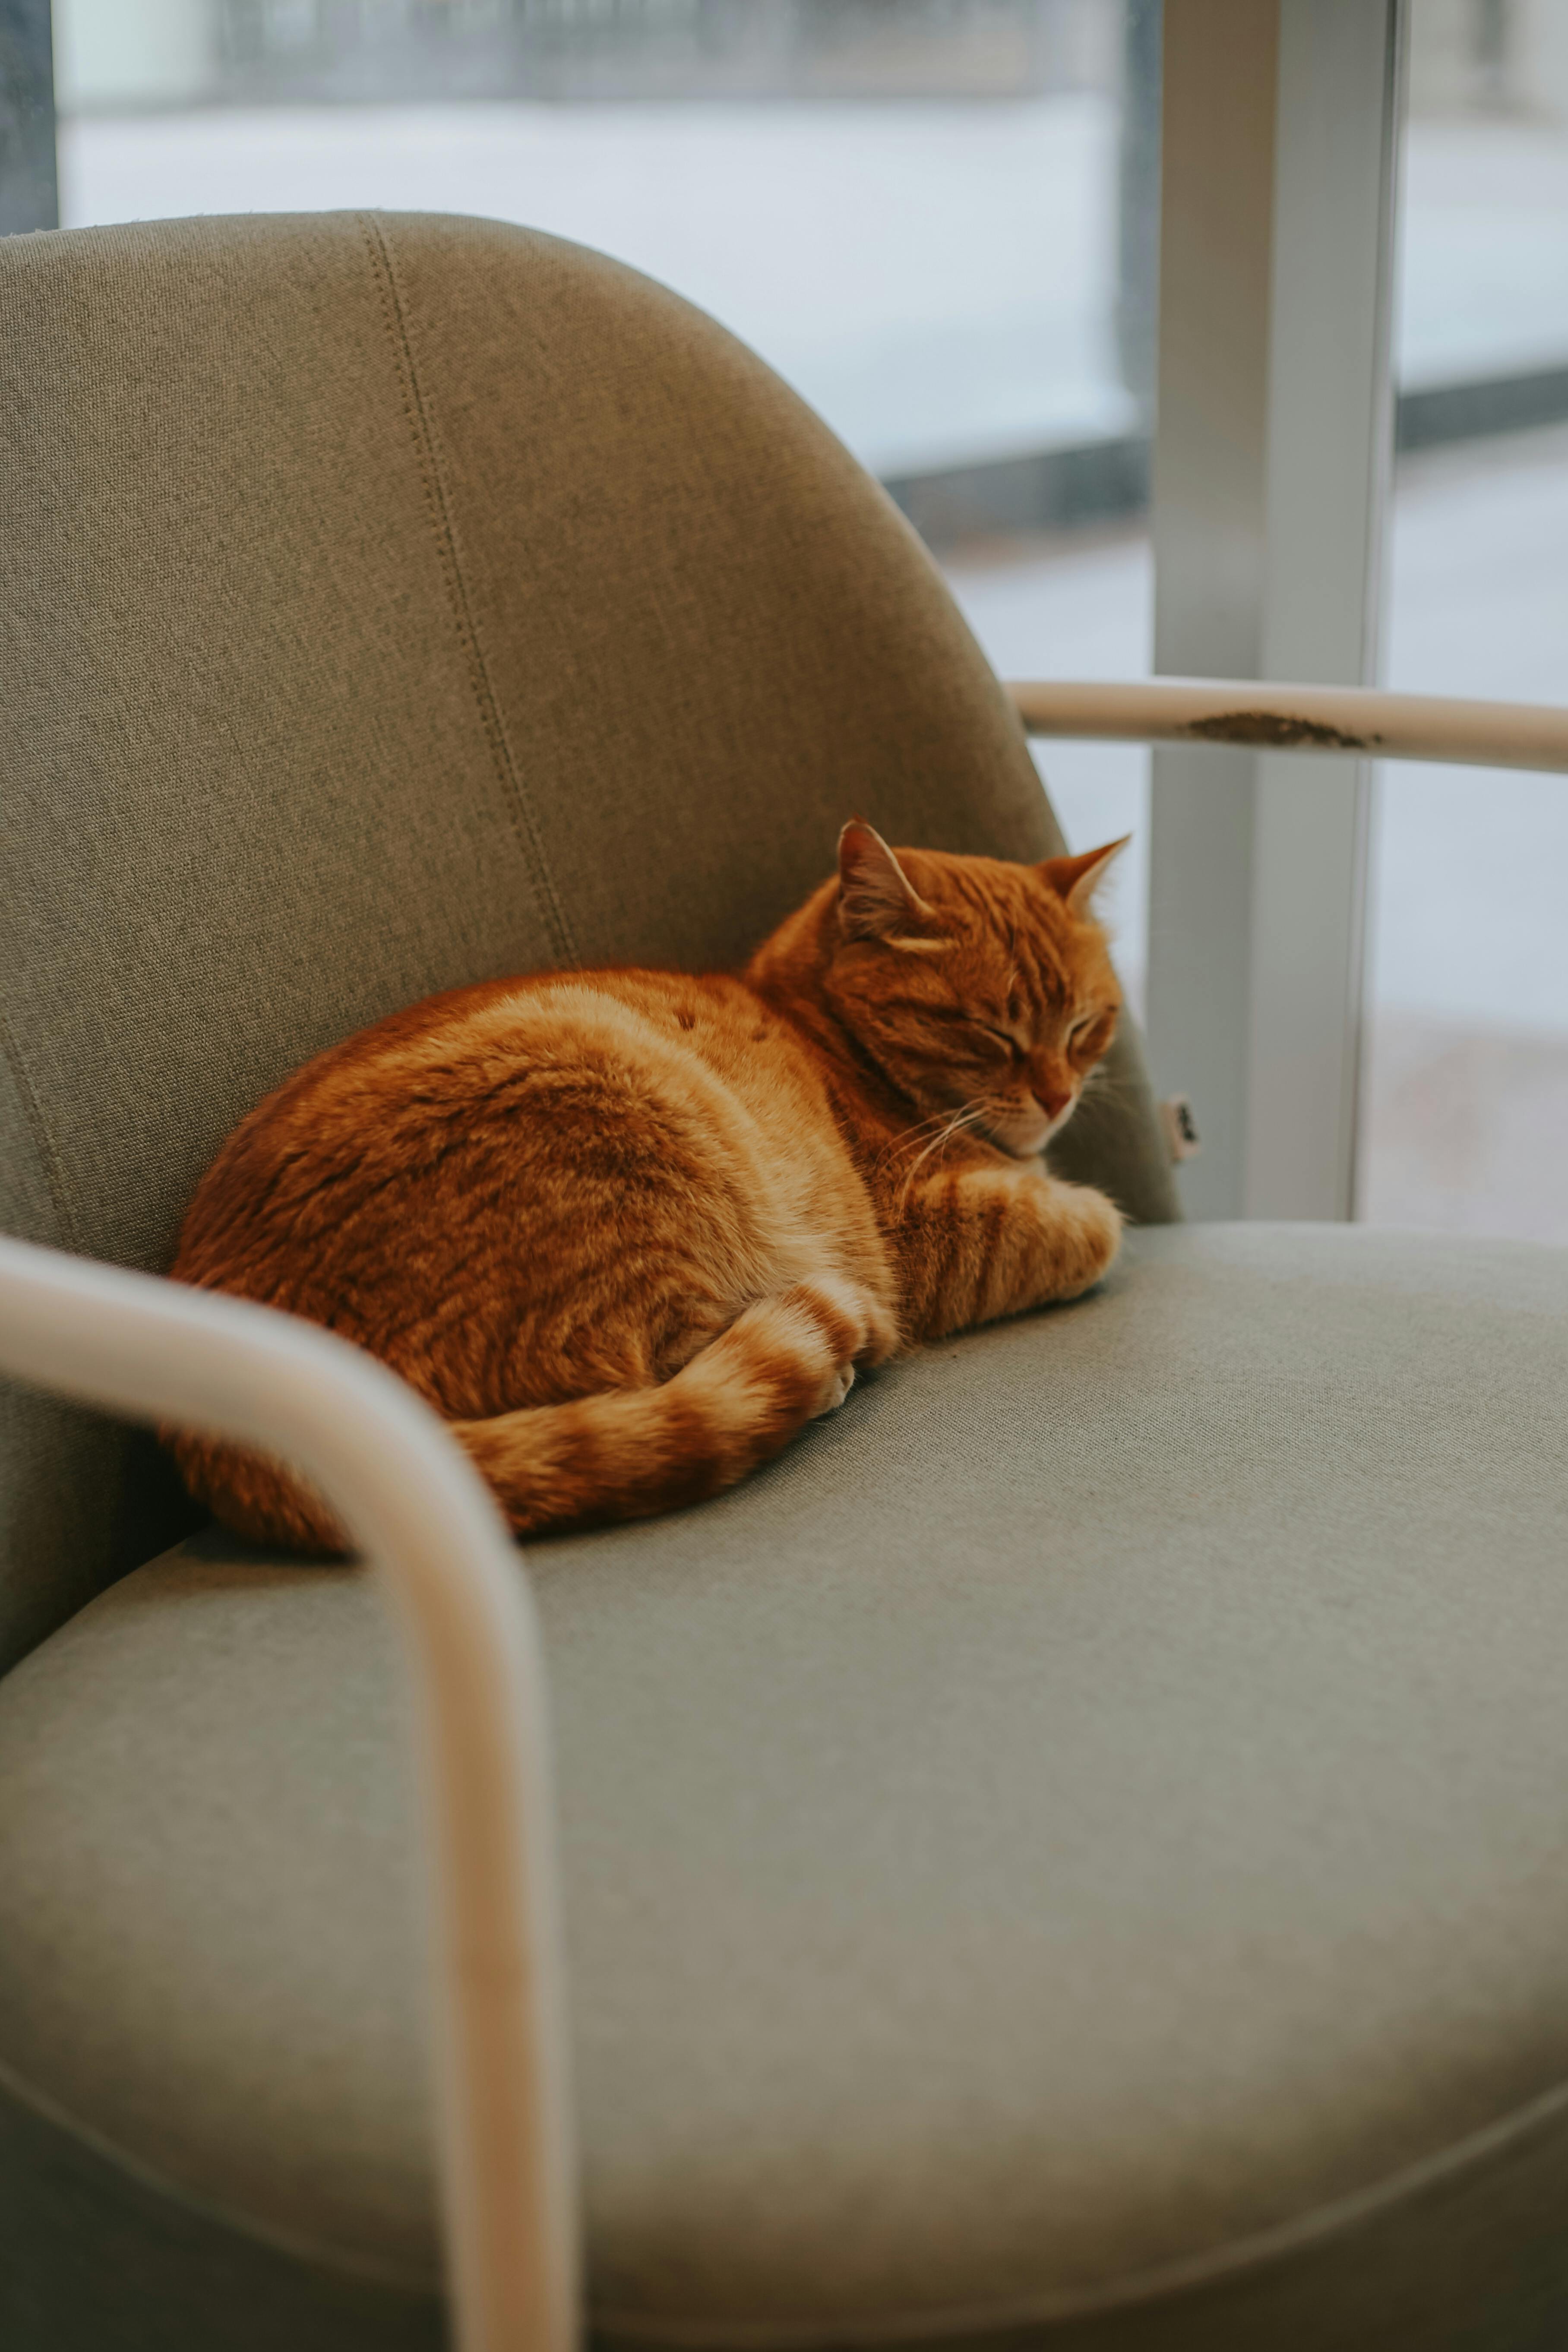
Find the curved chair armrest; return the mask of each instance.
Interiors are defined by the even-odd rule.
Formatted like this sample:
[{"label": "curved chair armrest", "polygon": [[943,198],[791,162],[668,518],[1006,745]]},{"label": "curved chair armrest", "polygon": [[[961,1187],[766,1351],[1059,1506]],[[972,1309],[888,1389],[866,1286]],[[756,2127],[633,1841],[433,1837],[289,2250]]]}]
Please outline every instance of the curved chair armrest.
[{"label": "curved chair armrest", "polygon": [[1389,693],[1358,688],[1240,681],[1155,678],[1142,681],[1014,681],[1006,687],[1029,735],[1118,740],[1195,741],[1473,765],[1568,772],[1568,709]]},{"label": "curved chair armrest", "polygon": [[485,1488],[437,1419],[399,1379],[362,1351],[292,1316],[0,1236],[0,1371],[126,1416],[179,1422],[284,1455],[316,1482],[380,1573],[403,1624],[416,1696],[430,1873],[447,2238],[461,2352],[567,2352],[576,2336],[577,2231],[565,2059],[564,1993],[541,1652],[527,1577]]}]

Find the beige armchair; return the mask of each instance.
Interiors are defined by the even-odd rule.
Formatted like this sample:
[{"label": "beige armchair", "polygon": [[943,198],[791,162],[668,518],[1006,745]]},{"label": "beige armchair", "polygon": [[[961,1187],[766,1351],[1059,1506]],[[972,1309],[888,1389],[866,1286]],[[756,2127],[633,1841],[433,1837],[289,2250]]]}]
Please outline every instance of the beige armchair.
[{"label": "beige armchair", "polygon": [[[1101,1292],[894,1366],[749,1485],[694,1513],[512,1551],[437,1427],[378,1369],[284,1319],[158,1284],[184,1200],[218,1139],[269,1083],[324,1042],[440,985],[572,958],[731,961],[817,877],[850,807],[898,839],[1040,856],[1057,838],[1018,726],[917,542],[818,423],[710,321],[603,258],[492,224],[337,217],[174,224],[0,242],[9,525],[0,542],[7,690],[0,1228],[0,2338],[20,2348],[410,2347],[556,2347],[584,2322],[604,2345],[1166,2347],[1546,2345],[1568,2324],[1568,2003],[1561,1386],[1568,1366],[1568,1260],[1557,1252],[1331,1228],[1180,1227],[1133,1037],[1070,1156],[1140,1222]],[[362,1572],[289,1563],[199,1528],[130,1419],[179,1412],[285,1447],[326,1484],[405,1607],[416,1711]],[[1325,716],[1296,689],[1019,689],[1035,724],[1137,732]],[[1568,765],[1562,717],[1345,698],[1332,725],[1385,747]],[[411,1753],[424,1758],[435,1901],[423,1900]],[[555,1724],[551,1790],[530,1591]]]}]

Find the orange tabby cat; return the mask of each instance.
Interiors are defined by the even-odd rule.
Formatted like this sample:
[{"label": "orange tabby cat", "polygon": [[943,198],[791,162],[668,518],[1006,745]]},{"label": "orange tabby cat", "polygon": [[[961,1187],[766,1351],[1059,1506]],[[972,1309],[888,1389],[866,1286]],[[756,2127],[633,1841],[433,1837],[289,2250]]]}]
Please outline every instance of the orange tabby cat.
[{"label": "orange tabby cat", "polygon": [[[1112,1040],[1121,997],[1089,898],[1121,844],[1036,866],[890,848],[858,820],[841,835],[838,872],[764,942],[740,976],[627,971],[542,973],[458,989],[401,1013],[318,1056],[261,1103],[226,1142],[198,1190],[181,1235],[175,1276],[284,1307],[354,1339],[395,1368],[447,1419],[519,1533],[653,1513],[704,1496],[740,1478],[846,1395],[856,1368],[943,1333],[1084,1291],[1113,1258],[1121,1219],[1103,1194],[1051,1178],[1039,1157]],[[270,1463],[196,1436],[169,1433],[194,1493],[240,1533],[316,1550],[337,1549],[342,1535],[322,1503]]]}]

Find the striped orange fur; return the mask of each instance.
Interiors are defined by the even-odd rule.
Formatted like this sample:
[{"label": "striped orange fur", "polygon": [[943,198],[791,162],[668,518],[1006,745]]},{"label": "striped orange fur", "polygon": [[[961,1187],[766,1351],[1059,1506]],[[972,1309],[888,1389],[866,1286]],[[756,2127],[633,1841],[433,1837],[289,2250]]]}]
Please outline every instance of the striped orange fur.
[{"label": "striped orange fur", "polygon": [[[1041,1156],[1113,1037],[1121,1000],[1091,895],[1120,845],[1035,866],[889,847],[857,820],[841,836],[838,871],[732,975],[624,970],[541,973],[456,990],[403,1012],[318,1056],[270,1095],[231,1135],[198,1189],[180,1235],[175,1276],[289,1309],[353,1339],[389,1363],[447,1419],[520,1534],[652,1513],[705,1497],[742,1476],[845,1396],[856,1369],[946,1332],[1083,1291],[1114,1256],[1121,1220],[1103,1194],[1052,1178]],[[273,1463],[187,1433],[165,1433],[192,1491],[238,1532],[311,1551],[338,1549],[341,1533],[321,1500]]]}]

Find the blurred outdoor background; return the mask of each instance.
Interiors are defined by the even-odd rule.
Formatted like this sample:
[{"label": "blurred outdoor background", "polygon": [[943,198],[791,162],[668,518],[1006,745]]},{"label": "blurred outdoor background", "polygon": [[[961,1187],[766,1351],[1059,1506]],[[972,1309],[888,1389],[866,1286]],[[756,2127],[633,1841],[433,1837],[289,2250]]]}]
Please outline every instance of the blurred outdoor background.
[{"label": "blurred outdoor background", "polygon": [[[1144,523],[1157,251],[1158,0],[54,0],[61,220],[68,226],[199,212],[363,205],[474,212],[527,223],[615,252],[714,312],[766,356],[888,484],[929,543],[1003,675],[1138,675],[1150,667],[1150,569]],[[1568,0],[1414,0],[1396,340],[1400,441],[1383,674],[1392,687],[1553,700],[1568,696]],[[1382,773],[1376,815],[1361,1212],[1373,1220],[1568,1239],[1568,780],[1407,767]],[[1074,846],[1135,830],[1115,908],[1123,969],[1136,994],[1142,972],[1147,756],[1121,747],[1059,746],[1042,763]]]}]

